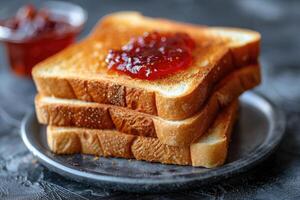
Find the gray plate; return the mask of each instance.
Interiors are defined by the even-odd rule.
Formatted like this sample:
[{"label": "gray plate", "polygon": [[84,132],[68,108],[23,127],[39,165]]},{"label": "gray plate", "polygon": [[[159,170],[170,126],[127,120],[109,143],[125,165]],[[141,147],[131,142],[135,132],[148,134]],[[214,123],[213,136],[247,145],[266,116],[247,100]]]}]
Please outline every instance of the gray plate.
[{"label": "gray plate", "polygon": [[241,105],[239,119],[235,128],[230,146],[228,159],[224,166],[213,169],[200,168],[185,166],[167,165],[131,160],[112,158],[102,158],[95,160],[95,156],[77,155],[72,155],[64,156],[52,154],[46,144],[45,131],[45,126],[39,125],[33,111],[26,116],[23,121],[21,131],[23,141],[30,151],[48,168],[62,175],[74,180],[112,189],[117,190],[141,192],[154,192],[172,190],[189,187],[196,183],[206,183],[218,180],[246,170],[263,159],[267,157],[278,144],[283,136],[285,124],[285,119],[282,112],[277,108],[267,99],[254,93],[248,92],[243,95],[240,99]]}]

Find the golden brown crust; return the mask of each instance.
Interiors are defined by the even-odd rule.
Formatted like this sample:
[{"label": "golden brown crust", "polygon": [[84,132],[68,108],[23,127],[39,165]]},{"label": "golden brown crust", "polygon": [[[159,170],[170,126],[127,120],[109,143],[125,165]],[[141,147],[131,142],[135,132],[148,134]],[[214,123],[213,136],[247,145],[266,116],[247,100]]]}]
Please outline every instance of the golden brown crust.
[{"label": "golden brown crust", "polygon": [[91,128],[98,129],[114,129],[114,124],[110,117],[109,108],[104,106],[99,107],[96,105],[92,105],[87,107],[77,106],[72,106],[72,104],[67,106],[62,104],[47,104],[40,100],[42,96],[37,95],[35,101],[36,110],[38,120],[42,123],[59,126],[70,126]]},{"label": "golden brown crust", "polygon": [[124,133],[148,137],[158,137],[163,144],[175,146],[185,146],[190,144],[201,136],[207,129],[213,121],[220,109],[228,105],[244,91],[257,85],[260,81],[259,66],[249,66],[240,69],[230,75],[220,82],[212,95],[201,111],[192,117],[182,121],[170,121],[124,108],[102,104],[90,103],[82,105],[56,103],[48,103],[41,100],[44,97],[37,95],[35,103],[37,116],[40,123],[59,126],[73,126],[100,129],[110,129],[115,128],[119,131]]},{"label": "golden brown crust", "polygon": [[244,66],[250,63],[258,63],[258,59],[260,52],[260,40],[255,40],[243,46],[232,47],[231,50],[232,54],[234,58],[234,65],[238,67]]},{"label": "golden brown crust", "polygon": [[[237,101],[233,101],[230,106],[226,107],[219,115],[215,121],[212,126],[198,141],[194,143],[190,146],[191,154],[192,166],[204,166],[210,168],[222,165],[225,161],[227,157],[229,143],[234,123],[237,119],[238,103]],[[214,141],[210,141],[209,137],[220,138]],[[202,164],[205,163],[205,165]]]},{"label": "golden brown crust", "polygon": [[[98,130],[78,128],[61,128],[48,126],[47,133],[50,150],[58,154],[66,154],[81,153],[101,156],[130,158],[134,158],[138,160],[145,160],[151,162],[158,162],[168,164],[186,165],[201,166],[211,168],[223,164],[227,155],[228,143],[235,117],[238,104],[235,100],[231,105],[226,108],[217,118],[215,122],[208,132],[204,135],[205,137],[214,136],[214,143],[207,142],[201,138],[190,146],[180,147],[164,145],[156,138],[128,135],[112,130]],[[85,149],[89,146],[94,148]],[[79,141],[82,141],[81,145]]]},{"label": "golden brown crust", "polygon": [[156,137],[156,133],[154,124],[152,116],[148,115],[141,114],[137,112],[132,111],[115,107],[112,107],[108,110],[110,110],[110,115],[113,122],[117,130],[121,132],[133,135],[138,135],[148,137]]},{"label": "golden brown crust", "polygon": [[132,152],[130,148],[133,142],[136,137],[132,135],[128,135],[122,134],[115,132],[110,132],[106,134],[104,134],[101,132],[97,133],[97,134],[99,141],[101,147],[103,152],[104,156],[108,157],[112,156],[117,157],[129,158],[133,158]]},{"label": "golden brown crust", "polygon": [[139,111],[137,112],[142,112],[153,115],[157,115],[157,112],[155,102],[155,93],[153,92],[145,91],[140,89],[127,87],[125,88],[126,94],[126,107],[132,110]]},{"label": "golden brown crust", "polygon": [[[242,69],[240,74],[238,73],[234,73],[229,78],[229,76],[224,79],[219,83],[215,89],[217,91],[213,94],[216,96],[221,107],[224,107],[228,105],[235,98],[233,97],[237,97],[242,93],[250,89],[257,85],[261,82],[261,77],[260,68],[258,67],[247,67]],[[242,75],[241,74],[244,74],[244,76]]]},{"label": "golden brown crust", "polygon": [[171,124],[163,120],[158,120],[155,118],[153,119],[157,136],[162,143],[173,146],[185,146],[189,145],[203,134],[204,134],[207,129],[211,124],[215,118],[220,108],[217,100],[215,97],[211,97],[206,106],[202,109],[200,113],[196,114],[194,117],[190,118],[188,123],[181,123],[177,125],[171,122]]},{"label": "golden brown crust", "polygon": [[159,162],[167,164],[189,165],[191,165],[190,152],[189,146],[185,146],[181,147],[173,146],[166,145],[160,142],[157,138],[143,137],[137,137],[134,141],[131,147],[132,152],[136,160],[146,160],[152,162]]},{"label": "golden brown crust", "polygon": [[[47,133],[51,133],[52,134],[47,134],[47,140],[49,148],[55,153],[59,153],[63,152],[65,154],[70,154],[81,153],[82,149],[81,146],[80,139],[77,134],[72,133],[68,132],[56,132],[52,127],[48,126],[47,129]],[[95,153],[97,152],[92,152]]]},{"label": "golden brown crust", "polygon": [[134,88],[127,87],[113,83],[109,83],[101,81],[89,80],[80,80],[72,78],[46,77],[48,78],[36,76],[34,79],[35,83],[40,94],[46,96],[54,96],[58,98],[77,99],[85,101],[94,102],[119,106],[126,107],[130,109],[149,114],[153,115],[157,115],[155,103],[155,93]]}]

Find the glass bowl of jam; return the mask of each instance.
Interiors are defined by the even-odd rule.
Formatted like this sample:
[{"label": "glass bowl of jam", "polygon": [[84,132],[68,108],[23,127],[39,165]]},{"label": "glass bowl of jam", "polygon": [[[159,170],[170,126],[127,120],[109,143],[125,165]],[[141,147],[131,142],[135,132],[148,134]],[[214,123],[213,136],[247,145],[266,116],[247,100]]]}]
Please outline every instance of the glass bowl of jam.
[{"label": "glass bowl of jam", "polygon": [[71,44],[75,41],[77,35],[80,33],[87,18],[87,14],[81,7],[71,3],[56,1],[51,2],[45,2],[38,6],[26,5],[19,9],[14,16],[4,20],[0,20],[0,39],[4,44],[6,48],[8,59],[12,69],[16,74],[24,76],[31,76],[32,67],[43,60],[53,55]]}]

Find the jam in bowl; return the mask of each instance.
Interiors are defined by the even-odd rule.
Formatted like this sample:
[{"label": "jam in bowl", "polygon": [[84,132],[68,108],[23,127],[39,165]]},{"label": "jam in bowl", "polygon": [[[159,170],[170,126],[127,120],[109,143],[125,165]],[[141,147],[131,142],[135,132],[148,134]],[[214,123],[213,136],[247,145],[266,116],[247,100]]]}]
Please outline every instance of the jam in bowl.
[{"label": "jam in bowl", "polygon": [[4,20],[0,20],[0,39],[5,45],[9,61],[12,69],[16,74],[21,75],[30,76],[32,67],[36,64],[60,51],[74,42],[78,34],[82,28],[87,16],[85,11],[79,6],[70,3],[54,1],[56,2],[46,2],[37,7],[30,5],[25,5],[18,10],[14,16]]}]

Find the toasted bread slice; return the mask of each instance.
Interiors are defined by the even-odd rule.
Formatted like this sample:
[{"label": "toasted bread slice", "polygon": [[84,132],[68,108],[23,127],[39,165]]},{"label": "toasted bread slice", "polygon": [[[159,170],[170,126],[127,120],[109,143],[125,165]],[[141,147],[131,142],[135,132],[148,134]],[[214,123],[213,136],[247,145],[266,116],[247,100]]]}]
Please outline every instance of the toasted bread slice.
[{"label": "toasted bread slice", "polygon": [[[256,64],[259,52],[260,35],[256,32],[248,30],[232,28],[195,26],[161,19],[154,19],[146,17],[134,12],[122,12],[106,16],[99,23],[89,37],[39,64],[34,68],[32,74],[39,93],[45,96],[53,96],[60,98],[76,99],[120,106],[171,120],[181,120],[192,116],[199,111],[205,101],[210,95],[215,84],[232,71],[240,67],[251,64]],[[194,62],[188,69],[177,72],[160,79],[151,81],[132,78],[126,75],[108,72],[107,65],[105,59],[110,49],[119,49],[132,38],[149,31],[166,32],[186,32],[196,41],[196,47],[193,52]]]},{"label": "toasted bread slice", "polygon": [[78,153],[89,154],[99,156],[111,157],[132,158],[139,160],[144,160],[152,162],[159,162],[169,164],[186,165],[201,166],[210,168],[218,166],[223,164],[226,158],[227,154],[228,145],[232,129],[236,116],[239,101],[235,100],[219,114],[213,125],[204,136],[190,146],[177,147],[163,144],[156,138],[131,135],[124,134],[114,130],[100,130],[80,128],[48,126],[47,131],[48,146],[52,152],[59,154],[73,154]]},{"label": "toasted bread slice", "polygon": [[58,126],[71,126],[98,129],[115,129],[121,132],[133,135],[138,135],[148,137],[158,137],[161,142],[168,145],[177,146],[187,146],[200,137],[207,129],[213,121],[220,109],[228,105],[232,100],[237,98],[241,93],[257,85],[260,81],[259,66],[248,66],[235,71],[229,75],[219,83],[217,88],[203,108],[196,114],[188,119],[176,121],[166,120],[156,116],[146,114],[117,106],[87,102],[76,100],[72,100],[60,99],[52,97],[47,97],[39,95],[36,96],[35,103],[37,116],[40,123]]}]

